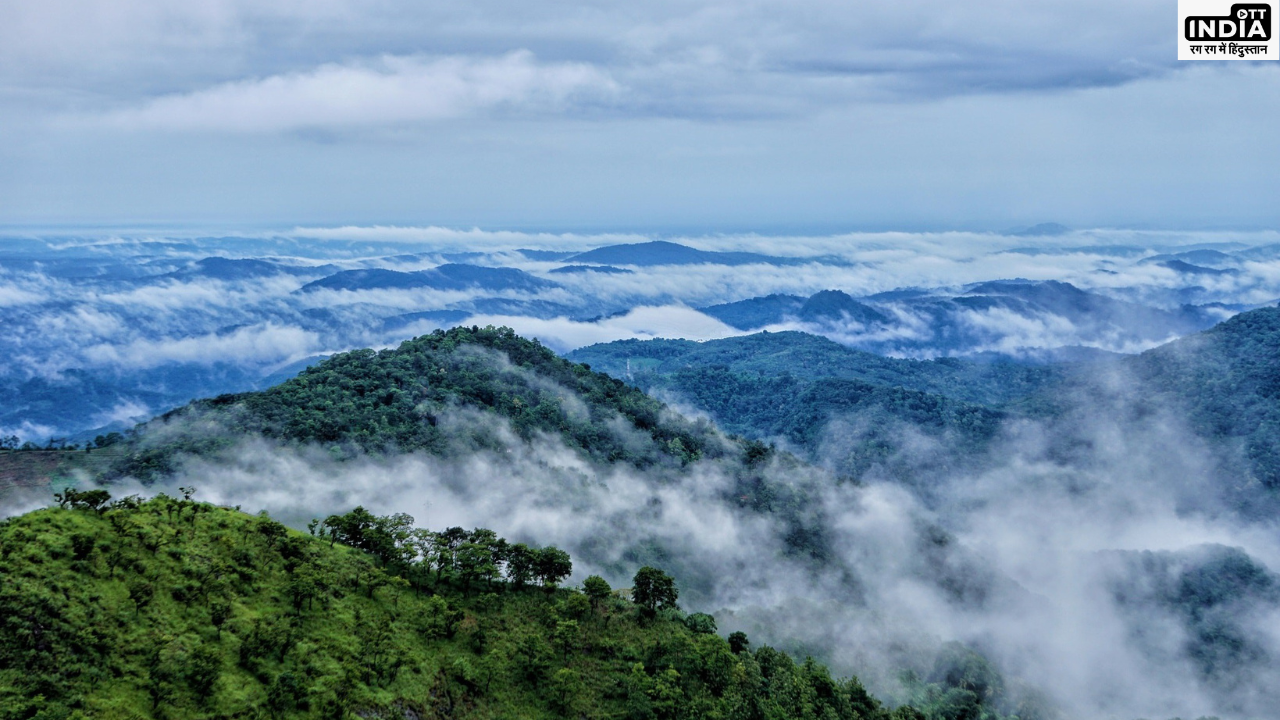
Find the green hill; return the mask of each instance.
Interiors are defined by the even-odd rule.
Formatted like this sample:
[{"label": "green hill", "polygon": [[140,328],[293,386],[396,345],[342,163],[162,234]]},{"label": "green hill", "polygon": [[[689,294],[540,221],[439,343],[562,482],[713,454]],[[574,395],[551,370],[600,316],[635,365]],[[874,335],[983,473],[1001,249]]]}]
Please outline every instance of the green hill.
[{"label": "green hill", "polygon": [[420,531],[408,516],[375,517],[359,509],[312,525],[317,537],[293,531],[266,517],[163,495],[141,503],[133,497],[110,503],[102,490],[70,494],[69,507],[45,509],[0,522],[0,718],[653,718],[828,718],[919,720],[924,716],[906,707],[889,712],[854,679],[837,680],[811,659],[800,663],[769,647],[751,648],[742,634],[720,638],[710,615],[680,613],[674,584],[659,570],[641,570],[631,602],[590,577],[582,590],[555,587],[571,570],[567,553],[507,543],[488,530]]},{"label": "green hill", "polygon": [[835,378],[937,394],[965,402],[997,406],[1028,395],[1056,380],[1061,374],[1055,367],[1002,362],[979,362],[950,358],[923,361],[885,357],[846,347],[824,337],[800,332],[755,333],[757,334],[700,342],[681,340],[626,340],[589,346],[569,353],[566,357],[617,377],[629,377],[643,383],[648,375],[666,376],[687,368],[722,366],[731,372],[769,376],[789,375],[802,379]]},{"label": "green hill", "polygon": [[[732,452],[709,424],[692,422],[665,411],[663,404],[628,384],[560,357],[537,342],[521,338],[508,328],[458,328],[419,337],[387,351],[360,350],[335,355],[267,391],[234,394],[193,402],[138,428],[107,477],[135,476],[145,481],[171,473],[181,453],[211,454],[249,433],[287,442],[322,444],[338,455],[366,452],[424,451],[438,454],[500,445],[501,439],[484,422],[442,423],[442,418],[473,412],[504,418],[524,440],[545,432],[601,462],[628,462],[642,468],[657,465],[679,466],[698,458]],[[615,425],[620,421],[636,432],[619,433]]]},{"label": "green hill", "polygon": [[[708,413],[724,430],[759,440],[782,438],[809,460],[820,460],[842,475],[858,477],[877,467],[902,481],[918,482],[924,465],[949,467],[974,461],[995,435],[1004,417],[1002,405],[1023,401],[1059,381],[1063,371],[1053,367],[947,359],[921,361],[887,358],[848,348],[822,337],[796,332],[758,334],[699,343],[680,340],[622,341],[593,346],[570,353],[569,357],[630,378],[634,384],[652,393],[667,393]],[[941,449],[925,459],[919,451],[903,453],[903,444],[913,433],[921,433],[937,442]],[[850,423],[843,431],[829,432],[833,418]]]},{"label": "green hill", "polygon": [[[1231,505],[1255,513],[1271,513],[1280,499],[1280,308],[1264,308],[1239,314],[1212,328],[1134,356],[1124,356],[1083,366],[1035,366],[950,359],[919,361],[890,359],[846,348],[823,338],[794,332],[768,333],[698,343],[678,340],[625,341],[589,346],[568,356],[628,379],[650,392],[665,392],[706,412],[724,429],[752,438],[785,438],[808,457],[834,460],[839,471],[854,474],[896,456],[904,427],[943,442],[934,466],[978,461],[1005,416],[1016,415],[1049,422],[1062,431],[1067,446],[1078,440],[1071,430],[1096,413],[1138,421],[1156,409],[1170,411],[1207,442],[1221,466]],[[827,431],[832,418],[845,420],[849,429],[833,435]],[[889,472],[906,478],[919,469],[919,464]],[[1063,446],[1064,458],[1081,449]]]},{"label": "green hill", "polygon": [[[723,366],[682,369],[666,376],[651,379],[647,389],[674,391],[682,399],[709,413],[727,431],[758,439],[783,438],[808,459],[822,459],[839,474],[858,478],[877,465],[902,481],[916,482],[923,453],[903,453],[903,442],[911,437],[906,431],[931,437],[947,449],[944,453],[934,453],[932,460],[952,465],[970,461],[994,438],[1005,415],[1000,411],[930,393],[839,378],[800,379],[790,375],[770,376],[732,372]],[[833,431],[832,420],[843,421],[848,426]]]}]

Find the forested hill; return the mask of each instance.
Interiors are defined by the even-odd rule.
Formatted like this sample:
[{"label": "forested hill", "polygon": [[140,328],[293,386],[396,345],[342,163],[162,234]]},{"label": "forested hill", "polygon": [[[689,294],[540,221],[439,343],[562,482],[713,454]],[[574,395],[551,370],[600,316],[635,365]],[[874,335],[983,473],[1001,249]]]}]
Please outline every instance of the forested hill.
[{"label": "forested hill", "polygon": [[[266,517],[164,495],[142,502],[130,497],[113,502],[102,490],[63,495],[64,504],[0,522],[0,718],[531,718],[772,718],[874,720],[924,720],[909,706],[889,712],[854,679],[839,680],[814,661],[799,662],[765,645],[754,649],[742,633],[719,637],[713,617],[678,610],[678,584],[658,569],[641,568],[630,600],[618,596],[599,576],[586,579],[581,590],[557,588],[571,571],[571,558],[561,550],[508,543],[486,529],[417,530],[409,516],[376,517],[358,509],[312,526],[318,537],[294,531]],[[950,697],[942,686],[933,695]]]},{"label": "forested hill", "polygon": [[[663,404],[624,382],[565,359],[535,341],[523,339],[507,328],[455,328],[408,340],[393,350],[360,350],[339,354],[266,391],[227,395],[191,403],[141,426],[110,475],[131,475],[145,480],[171,472],[178,453],[214,451],[249,433],[288,442],[321,444],[337,453],[419,451],[443,454],[452,450],[499,446],[502,431],[483,419],[501,417],[525,440],[543,432],[560,437],[566,444],[601,462],[629,462],[641,466],[679,464],[741,450],[724,441],[709,424],[692,422],[666,410]],[[619,419],[633,431],[618,432]]]},{"label": "forested hill", "polygon": [[789,331],[757,334],[699,342],[684,340],[625,340],[588,346],[567,354],[568,358],[612,375],[645,382],[646,375],[666,376],[688,368],[722,367],[732,373],[773,377],[788,375],[802,379],[834,378],[936,394],[972,404],[997,405],[1031,394],[1062,375],[1055,367],[1007,362],[980,362],[951,358],[924,361],[890,358],[846,347],[824,337],[801,332]]},{"label": "forested hill", "polygon": [[[921,361],[887,358],[848,348],[822,337],[796,332],[758,334],[699,343],[680,340],[622,341],[592,346],[570,353],[569,357],[621,375],[650,393],[667,394],[708,414],[726,431],[761,440],[782,439],[799,454],[848,477],[862,477],[872,470],[906,483],[923,484],[926,471],[973,463],[996,434],[1005,415],[1002,406],[1032,397],[1057,383],[1064,373],[1057,367],[947,359]],[[932,452],[903,452],[903,443],[921,436],[932,438]],[[845,423],[833,430],[832,420]]]},{"label": "forested hill", "polygon": [[1240,445],[1252,478],[1271,491],[1280,491],[1280,308],[1272,307],[1241,313],[1207,331],[1181,339],[1126,360],[1125,364],[1155,400],[1176,404],[1202,436]]},{"label": "forested hill", "polygon": [[[1038,366],[945,359],[924,362],[885,358],[846,348],[824,338],[795,332],[765,333],[700,343],[679,340],[623,341],[592,346],[569,353],[569,357],[615,373],[652,392],[665,393],[710,414],[725,429],[755,438],[787,438],[795,448],[834,464],[839,471],[856,475],[904,454],[898,452],[905,427],[942,441],[942,450],[929,457],[914,452],[912,466],[888,470],[907,481],[929,467],[951,467],[979,458],[1005,416],[1015,414],[1071,424],[1079,420],[1079,412],[1115,413],[1118,399],[1140,414],[1156,407],[1171,409],[1208,443],[1243,494],[1232,502],[1241,508],[1280,491],[1280,308],[1264,308],[1240,314],[1212,328],[1137,355],[1111,359],[1084,366]],[[833,418],[846,423],[838,433],[828,431]]]}]

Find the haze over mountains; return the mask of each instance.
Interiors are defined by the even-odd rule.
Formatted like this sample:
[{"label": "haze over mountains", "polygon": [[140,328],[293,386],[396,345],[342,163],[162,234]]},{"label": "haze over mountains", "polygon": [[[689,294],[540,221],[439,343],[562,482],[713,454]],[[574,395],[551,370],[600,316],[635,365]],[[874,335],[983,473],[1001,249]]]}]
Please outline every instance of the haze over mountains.
[{"label": "haze over mountains", "polygon": [[1135,352],[1210,326],[1240,310],[1272,303],[1280,296],[1278,239],[1266,233],[1207,236],[1094,231],[1032,236],[895,234],[776,240],[751,236],[654,240],[636,236],[584,236],[357,228],[235,238],[147,237],[9,238],[0,261],[0,317],[7,330],[0,345],[10,360],[0,381],[0,432],[39,442],[121,427],[199,396],[268,386],[322,356],[354,347],[379,347],[452,324],[507,324],[559,351],[624,338],[681,337],[697,340],[734,336],[765,328],[819,334],[850,347],[898,357],[1007,357],[1037,362]]}]

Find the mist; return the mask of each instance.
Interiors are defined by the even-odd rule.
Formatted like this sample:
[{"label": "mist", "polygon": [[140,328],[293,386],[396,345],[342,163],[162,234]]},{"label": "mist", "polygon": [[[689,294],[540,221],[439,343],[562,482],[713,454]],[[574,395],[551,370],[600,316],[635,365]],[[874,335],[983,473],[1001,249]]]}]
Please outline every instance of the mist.
[{"label": "mist", "polygon": [[[677,578],[685,610],[713,612],[722,631],[745,630],[752,639],[830,662],[838,672],[856,674],[878,694],[899,702],[910,700],[900,672],[928,678],[943,643],[956,640],[983,653],[1006,674],[1006,702],[1035,704],[1041,693],[1068,718],[1265,717],[1280,699],[1280,671],[1270,659],[1280,652],[1280,600],[1270,568],[1280,567],[1280,547],[1273,523],[1247,522],[1223,502],[1223,459],[1186,427],[1179,408],[1153,406],[1134,391],[1129,379],[1117,373],[1074,395],[1058,421],[1009,420],[983,456],[958,468],[931,461],[947,450],[946,439],[909,426],[895,427],[896,454],[852,482],[821,468],[858,439],[859,418],[833,417],[816,466],[776,453],[766,467],[748,470],[737,460],[700,460],[686,467],[595,463],[550,434],[522,440],[503,419],[456,408],[438,418],[450,446],[443,454],[366,455],[334,447],[287,445],[247,436],[225,454],[186,458],[178,475],[152,488],[126,482],[111,487],[112,494],[154,493],[194,484],[201,499],[254,512],[263,510],[295,526],[361,505],[376,513],[408,512],[422,527],[488,527],[516,541],[558,545],[574,555],[573,583],[595,572],[621,587],[643,563],[661,566]],[[1206,609],[1210,619],[1188,617],[1168,593],[1207,573],[1231,573],[1232,562],[1263,570],[1264,581]],[[737,494],[744,471],[755,473],[788,503],[786,511],[761,512]],[[1239,657],[1203,658],[1205,628],[1243,639]],[[646,438],[619,417],[613,431],[638,443]],[[813,539],[804,553],[790,541],[798,531]],[[166,427],[157,421],[147,432],[162,441]]]}]

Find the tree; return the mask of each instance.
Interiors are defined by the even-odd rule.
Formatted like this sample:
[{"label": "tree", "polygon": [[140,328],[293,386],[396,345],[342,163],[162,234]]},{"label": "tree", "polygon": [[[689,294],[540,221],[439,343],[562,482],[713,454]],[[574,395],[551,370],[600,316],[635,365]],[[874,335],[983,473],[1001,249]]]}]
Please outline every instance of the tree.
[{"label": "tree", "polygon": [[111,500],[111,496],[106,490],[100,490],[78,491],[73,488],[67,488],[63,492],[54,494],[54,498],[62,508],[69,505],[73,508],[83,508],[98,511]]},{"label": "tree", "polygon": [[591,610],[592,606],[588,598],[583,594],[574,592],[569,594],[558,606],[558,611],[562,616],[573,619],[580,619],[588,614]]},{"label": "tree", "polygon": [[536,552],[523,543],[517,543],[509,546],[507,553],[506,571],[508,580],[516,590],[521,589],[533,576],[536,557]]},{"label": "tree", "polygon": [[551,684],[553,692],[553,700],[558,709],[567,716],[571,715],[577,703],[576,699],[584,692],[584,685],[578,672],[568,668],[561,668],[554,673],[551,680]]},{"label": "tree", "polygon": [[93,445],[98,448],[104,448],[124,441],[124,436],[118,432],[111,432],[104,435],[99,435],[94,438]]},{"label": "tree", "polygon": [[151,602],[154,592],[154,587],[151,583],[136,577],[128,583],[128,593],[130,598],[135,604],[136,612],[139,613]]},{"label": "tree", "polygon": [[608,598],[611,594],[612,590],[608,582],[598,575],[592,575],[585,579],[583,583],[583,588],[584,592],[589,599],[593,608],[597,608],[600,602]]},{"label": "tree", "polygon": [[267,691],[267,706],[273,717],[278,717],[297,708],[299,701],[305,696],[305,688],[294,673],[286,671],[281,673],[273,679]]},{"label": "tree", "polygon": [[366,534],[374,525],[376,518],[362,506],[358,506],[351,511],[343,515],[331,515],[322,523],[322,527],[327,530],[331,540],[362,549],[368,549],[367,545]]},{"label": "tree", "polygon": [[472,580],[483,580],[491,582],[498,572],[490,545],[469,542],[461,544],[456,553],[456,565],[463,584],[464,594],[469,591]]},{"label": "tree", "polygon": [[745,633],[740,631],[734,631],[728,637],[728,643],[732,653],[737,654],[747,650],[750,645],[749,639]]},{"label": "tree", "polygon": [[199,645],[191,652],[187,674],[187,678],[192,690],[200,700],[207,700],[213,693],[214,688],[221,673],[222,657],[216,648],[206,645]]},{"label": "tree", "polygon": [[512,658],[517,671],[524,681],[535,682],[541,677],[551,661],[552,652],[541,635],[536,633],[525,633],[518,638]]},{"label": "tree", "polygon": [[717,628],[714,617],[705,613],[692,613],[685,620],[685,624],[692,632],[700,634],[714,634]]},{"label": "tree", "polygon": [[655,613],[658,609],[677,608],[678,593],[673,579],[661,570],[648,566],[639,569],[633,579],[633,601],[640,606],[649,614]]},{"label": "tree", "polygon": [[556,624],[553,634],[553,639],[556,645],[562,650],[563,656],[567,659],[570,652],[576,647],[580,634],[580,627],[578,622],[574,620],[559,620]]},{"label": "tree", "polygon": [[266,540],[269,548],[274,546],[277,541],[287,535],[287,528],[282,524],[268,518],[264,518],[259,522],[258,531]]},{"label": "tree", "polygon": [[552,589],[561,581],[572,573],[572,562],[568,553],[553,546],[548,546],[537,551],[533,571],[545,588]]},{"label": "tree", "polygon": [[410,578],[419,589],[425,586],[434,560],[435,534],[429,530],[420,528],[412,529],[406,542],[408,550],[407,555],[410,559],[411,571]]},{"label": "tree", "polygon": [[434,534],[432,555],[436,565],[436,582],[440,580],[445,569],[453,569],[456,549],[466,540],[467,533],[462,527],[452,527]]}]

